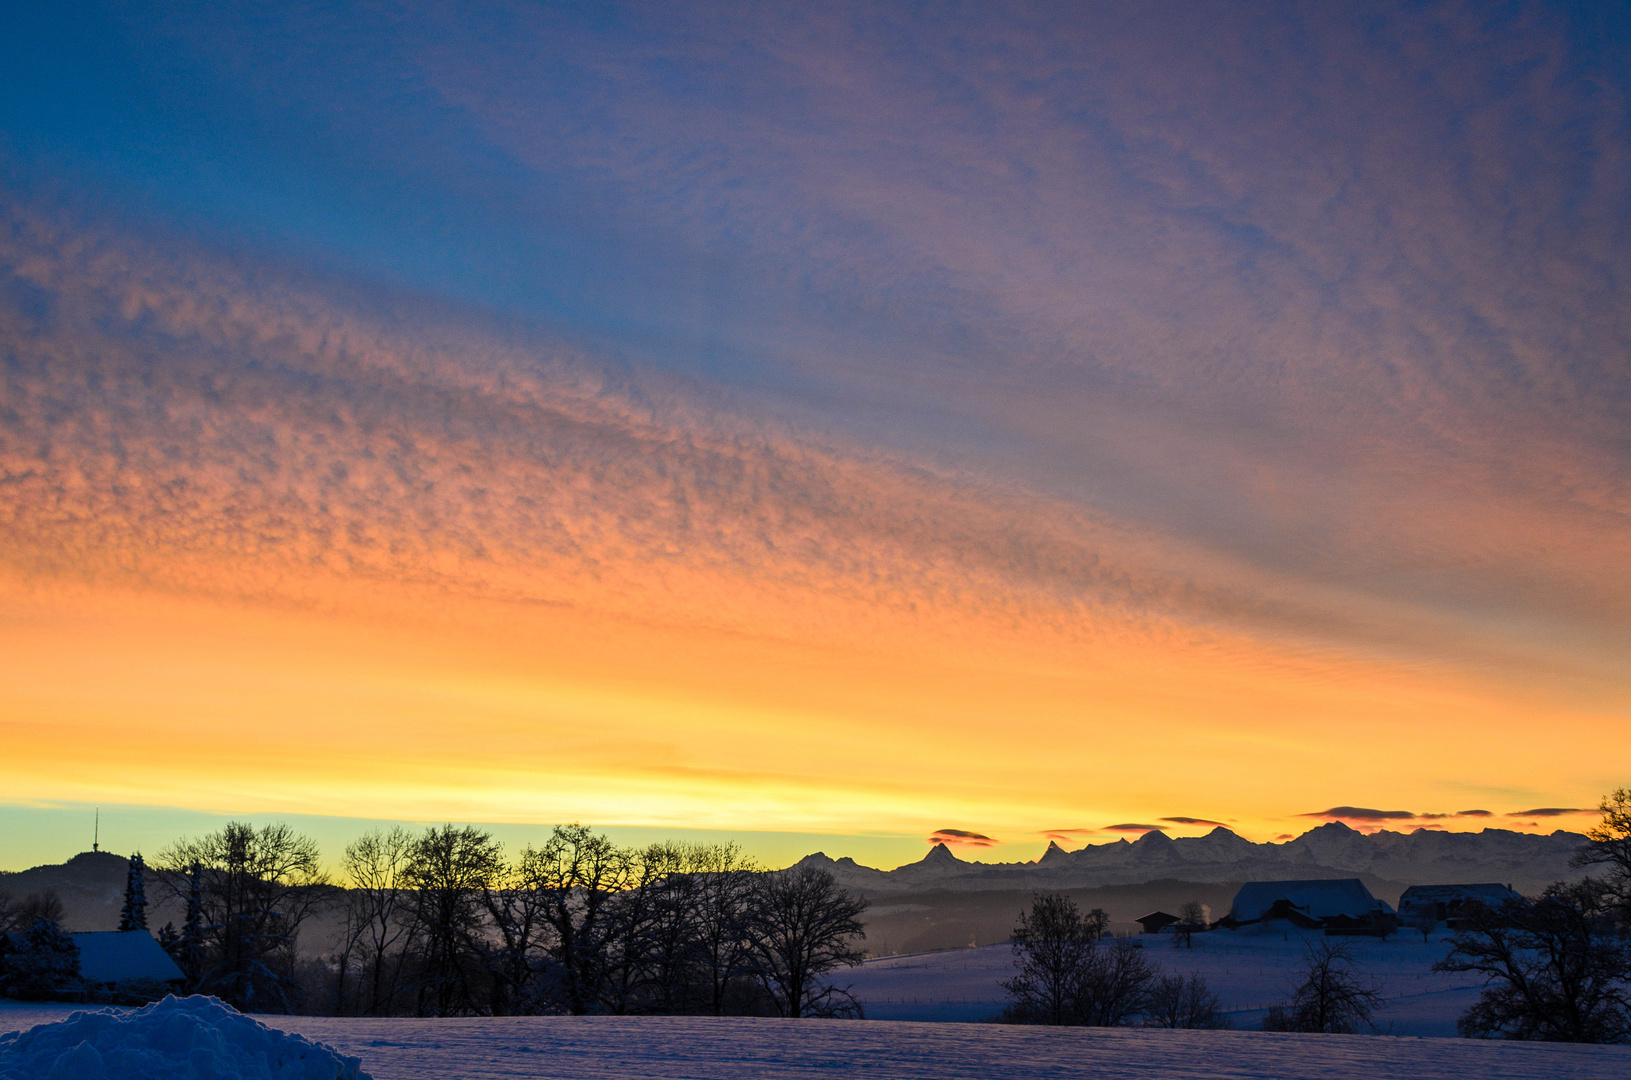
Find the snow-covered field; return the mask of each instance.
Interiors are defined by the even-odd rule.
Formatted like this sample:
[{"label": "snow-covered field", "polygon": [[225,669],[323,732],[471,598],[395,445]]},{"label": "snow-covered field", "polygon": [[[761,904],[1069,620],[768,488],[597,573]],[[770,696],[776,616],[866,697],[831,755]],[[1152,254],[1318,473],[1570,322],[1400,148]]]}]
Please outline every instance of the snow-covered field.
[{"label": "snow-covered field", "polygon": [[[1005,997],[999,982],[1013,974],[1011,949],[1007,944],[873,960],[839,979],[853,984],[869,1019],[976,1022],[999,1014]],[[1304,941],[1295,931],[1263,933],[1247,929],[1194,935],[1192,948],[1179,947],[1171,935],[1142,935],[1148,957],[1172,974],[1202,974],[1239,1030],[1258,1028],[1268,1007],[1288,999],[1294,974],[1304,955]],[[1418,932],[1409,932],[1386,941],[1352,937],[1361,975],[1379,981],[1386,1003],[1377,1020],[1381,1030],[1397,1035],[1456,1036],[1455,1020],[1477,999],[1479,983],[1472,977],[1432,973],[1431,965],[1447,951],[1442,935],[1424,945]]]},{"label": "snow-covered field", "polygon": [[[571,1017],[433,1020],[265,1017],[266,1023],[311,1037],[359,1059],[372,1080],[616,1080],[680,1078],[691,1080],[789,1080],[851,1074],[902,1080],[1083,1077],[1173,1080],[1273,1078],[1277,1080],[1621,1080],[1631,1073],[1631,1049],[1360,1036],[1303,1036],[1240,1032],[1181,1032],[1116,1029],[1045,1029],[976,1024],[738,1019]],[[55,1019],[63,1012],[38,1008],[0,1008],[0,1027]],[[196,1080],[224,1080],[206,1073]]]},{"label": "snow-covered field", "polygon": [[[1267,1005],[1283,999],[1303,948],[1296,936],[1220,932],[1196,937],[1194,949],[1175,948],[1165,936],[1148,939],[1149,956],[1171,972],[1204,974],[1242,1030],[1217,1032],[1019,1028],[980,1023],[930,1022],[980,1019],[997,1013],[1004,997],[998,984],[1012,969],[1007,945],[882,959],[849,974],[873,1018],[866,1021],[787,1021],[758,1019],[569,1017],[426,1020],[260,1017],[270,1027],[305,1036],[356,1059],[372,1080],[466,1080],[680,1078],[691,1080],[776,1080],[852,1073],[879,1078],[1003,1078],[1082,1077],[1181,1080],[1188,1078],[1488,1080],[1622,1080],[1631,1074],[1631,1048],[1482,1042],[1455,1038],[1283,1035],[1251,1031]],[[1394,1035],[1453,1034],[1455,1018],[1476,995],[1475,985],[1428,970],[1445,945],[1401,936],[1392,941],[1355,940],[1364,972],[1380,981],[1389,1002],[1380,1023]],[[64,1019],[72,1009],[0,1001],[0,1033]],[[198,1080],[218,1080],[228,1074],[197,1073]],[[0,1076],[9,1077],[0,1041]],[[90,1075],[69,1070],[60,1076],[84,1080]],[[168,1080],[195,1075],[184,1071],[165,1075]]]}]

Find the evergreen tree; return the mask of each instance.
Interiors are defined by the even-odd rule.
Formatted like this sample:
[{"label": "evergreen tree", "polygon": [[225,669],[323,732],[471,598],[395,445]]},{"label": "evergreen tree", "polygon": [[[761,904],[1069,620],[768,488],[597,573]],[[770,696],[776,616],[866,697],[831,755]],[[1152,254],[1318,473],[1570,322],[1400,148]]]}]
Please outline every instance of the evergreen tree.
[{"label": "evergreen tree", "polygon": [[156,936],[159,944],[174,959],[179,960],[181,955],[180,950],[181,937],[174,927],[173,922],[168,922],[158,932]]},{"label": "evergreen tree", "polygon": [[127,881],[124,902],[118,929],[122,931],[147,930],[146,901],[145,895],[144,876],[145,865],[142,857],[138,851],[131,859],[127,871]]},{"label": "evergreen tree", "polygon": [[79,976],[79,950],[71,937],[63,932],[54,920],[40,917],[27,929],[13,936],[0,975],[0,996],[34,999],[44,998],[53,992],[71,988]]},{"label": "evergreen tree", "polygon": [[190,987],[195,988],[201,979],[203,970],[204,944],[202,868],[200,863],[194,862],[189,869],[189,890],[186,915],[178,946],[178,963],[189,982]]}]

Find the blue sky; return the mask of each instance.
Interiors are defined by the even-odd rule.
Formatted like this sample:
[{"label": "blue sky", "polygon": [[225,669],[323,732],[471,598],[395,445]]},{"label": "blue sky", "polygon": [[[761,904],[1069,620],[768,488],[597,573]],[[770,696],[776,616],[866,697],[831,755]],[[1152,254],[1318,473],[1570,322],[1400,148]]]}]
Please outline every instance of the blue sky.
[{"label": "blue sky", "polygon": [[[1504,752],[1452,776],[1407,778],[1448,808],[1456,791],[1523,790],[1528,804],[1583,805],[1619,777],[1589,761],[1527,780],[1519,744],[1538,730],[1584,744],[1619,729],[1631,704],[1631,427],[1630,15],[1614,5],[1070,4],[516,4],[35,5],[0,43],[0,196],[6,208],[4,315],[10,626],[81,625],[51,589],[121,589],[271,612],[400,602],[428,581],[463,603],[529,603],[815,650],[875,636],[919,657],[1005,640],[1046,675],[993,674],[981,693],[1054,696],[1029,737],[1051,739],[1070,714],[1160,717],[1216,730],[1255,714],[1317,725],[1352,708],[1407,724],[1440,711],[1451,743],[1494,709]],[[901,816],[906,794],[854,815],[892,837],[943,827],[1034,829],[1231,809],[1158,805],[1149,781],[1088,804]],[[1217,662],[1244,686],[1168,694],[1164,675],[1114,676],[1090,643],[1127,638],[1186,674]],[[34,733],[134,708],[43,683],[14,697]],[[958,716],[945,752],[974,759],[1003,722]],[[1379,791],[1286,792],[1285,815],[1328,804],[1379,805]],[[830,836],[847,826],[788,810],[775,827]],[[1321,690],[1281,701],[1273,672],[1295,669]],[[45,781],[31,797],[94,802],[98,792]],[[687,768],[769,776],[686,749]],[[918,729],[879,718],[896,757]],[[649,677],[686,700],[678,660]],[[1341,782],[1393,784],[1385,765]],[[1281,729],[1249,734],[1293,756]],[[721,682],[708,700],[749,708]]]}]

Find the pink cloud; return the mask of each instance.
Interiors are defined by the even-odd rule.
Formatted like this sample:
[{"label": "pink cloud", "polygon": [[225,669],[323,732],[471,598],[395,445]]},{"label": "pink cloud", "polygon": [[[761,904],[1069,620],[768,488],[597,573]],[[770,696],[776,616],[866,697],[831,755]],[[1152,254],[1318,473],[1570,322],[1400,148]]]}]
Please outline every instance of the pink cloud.
[{"label": "pink cloud", "polygon": [[983,848],[997,846],[1000,842],[988,836],[975,832],[956,829],[944,828],[937,830],[927,838],[927,842],[933,844],[945,844],[949,846],[967,846]]}]

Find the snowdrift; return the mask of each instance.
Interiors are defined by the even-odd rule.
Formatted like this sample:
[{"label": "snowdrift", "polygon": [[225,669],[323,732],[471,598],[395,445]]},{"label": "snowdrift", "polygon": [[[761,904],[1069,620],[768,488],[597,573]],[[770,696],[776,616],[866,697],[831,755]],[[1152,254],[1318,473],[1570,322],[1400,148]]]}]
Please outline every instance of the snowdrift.
[{"label": "snowdrift", "polygon": [[0,1035],[0,1080],[369,1080],[357,1058],[344,1056],[322,1044],[276,1030],[243,1015],[213,997],[168,998],[134,1012],[107,1010],[73,1013],[64,1020]]}]

